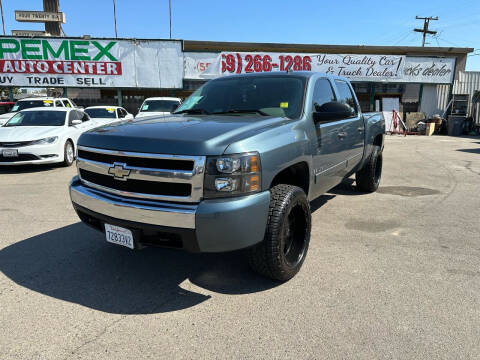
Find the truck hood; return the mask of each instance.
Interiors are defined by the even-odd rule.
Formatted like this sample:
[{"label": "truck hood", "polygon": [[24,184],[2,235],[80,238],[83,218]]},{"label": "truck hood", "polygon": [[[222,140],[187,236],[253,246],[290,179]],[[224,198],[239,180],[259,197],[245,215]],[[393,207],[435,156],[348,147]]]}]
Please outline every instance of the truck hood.
[{"label": "truck hood", "polygon": [[241,116],[229,115],[223,116],[211,115],[205,116],[172,115],[167,117],[150,118],[127,123],[102,127],[82,134],[77,145],[114,150],[138,152],[171,154],[178,155],[219,155],[223,153],[227,146],[236,141],[273,127],[279,126],[291,120],[277,117]]},{"label": "truck hood", "polygon": [[20,126],[16,127],[0,127],[0,142],[18,142],[38,140],[45,138],[54,136],[58,136],[63,128],[62,126],[39,126],[35,127],[25,126]]}]

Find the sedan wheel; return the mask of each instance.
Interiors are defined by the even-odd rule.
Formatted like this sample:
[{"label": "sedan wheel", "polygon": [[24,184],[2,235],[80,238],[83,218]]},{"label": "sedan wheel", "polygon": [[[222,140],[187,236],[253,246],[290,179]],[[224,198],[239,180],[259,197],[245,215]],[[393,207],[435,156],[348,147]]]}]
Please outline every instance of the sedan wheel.
[{"label": "sedan wheel", "polygon": [[64,152],[64,166],[70,166],[73,164],[74,158],[74,151],[73,144],[69,141],[67,141],[65,145]]}]

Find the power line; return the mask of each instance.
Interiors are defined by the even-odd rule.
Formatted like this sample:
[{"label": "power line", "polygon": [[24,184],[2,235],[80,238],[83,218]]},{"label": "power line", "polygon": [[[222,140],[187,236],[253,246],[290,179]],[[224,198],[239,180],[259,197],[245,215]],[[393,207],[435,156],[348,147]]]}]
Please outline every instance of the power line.
[{"label": "power line", "polygon": [[423,33],[422,46],[423,48],[425,45],[426,34],[430,34],[434,35],[438,33],[435,31],[429,30],[429,24],[430,20],[438,20],[438,17],[422,17],[416,16],[416,19],[423,20],[424,20],[424,24],[423,29],[414,28],[414,32],[419,32]]}]

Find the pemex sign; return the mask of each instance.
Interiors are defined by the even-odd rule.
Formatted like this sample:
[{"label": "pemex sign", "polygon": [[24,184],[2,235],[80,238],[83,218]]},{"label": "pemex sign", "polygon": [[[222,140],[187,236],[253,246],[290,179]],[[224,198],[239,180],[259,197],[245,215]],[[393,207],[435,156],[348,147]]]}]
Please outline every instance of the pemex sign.
[{"label": "pemex sign", "polygon": [[40,38],[14,38],[0,37],[0,86],[33,86],[98,87],[141,87],[182,88],[183,63],[181,42],[175,41],[96,39]]}]

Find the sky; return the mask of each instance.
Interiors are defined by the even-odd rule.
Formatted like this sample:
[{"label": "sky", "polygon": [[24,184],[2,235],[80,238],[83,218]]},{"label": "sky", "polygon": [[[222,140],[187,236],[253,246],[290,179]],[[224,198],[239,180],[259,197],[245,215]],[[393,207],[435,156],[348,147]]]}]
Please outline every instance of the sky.
[{"label": "sky", "polygon": [[[467,70],[480,71],[480,0],[443,0],[363,1],[346,0],[342,1],[306,0],[287,1],[283,0],[246,0],[233,2],[226,0],[172,0],[172,38],[188,40],[329,44],[350,45],[376,45],[421,46],[421,33],[412,32],[414,27],[423,28],[423,21],[415,20],[415,16],[439,16],[439,21],[431,21],[430,29],[438,31],[436,36],[427,38],[427,46],[470,47],[476,51],[467,58]],[[126,38],[169,38],[168,0],[116,0],[118,36]],[[60,8],[66,15],[66,22],[63,26],[66,36],[79,36],[87,34],[93,37],[114,37],[113,7],[112,0],[60,0]],[[15,22],[13,10],[42,10],[42,0],[3,0],[6,33],[11,35],[11,30],[43,30],[43,24]]]}]

